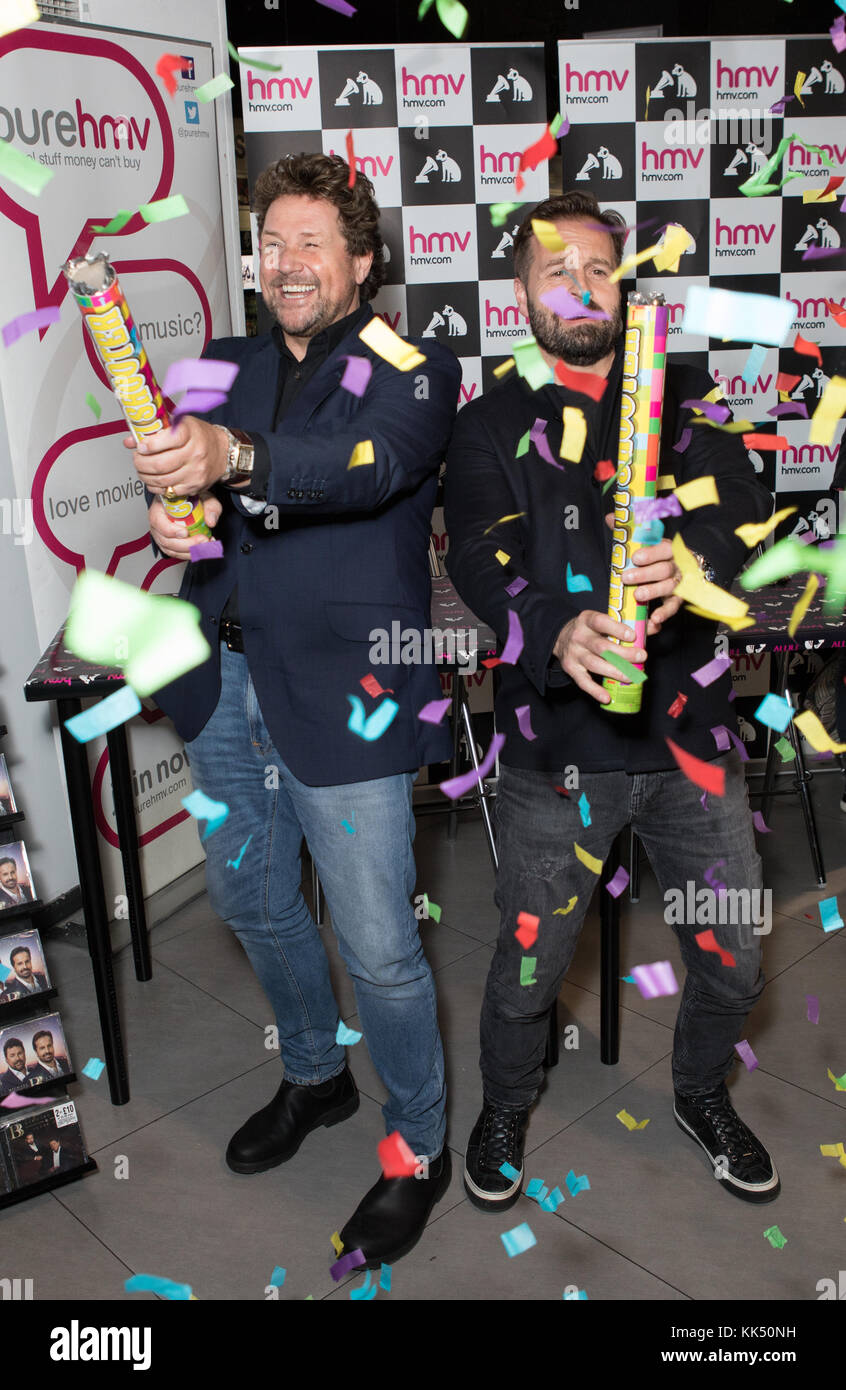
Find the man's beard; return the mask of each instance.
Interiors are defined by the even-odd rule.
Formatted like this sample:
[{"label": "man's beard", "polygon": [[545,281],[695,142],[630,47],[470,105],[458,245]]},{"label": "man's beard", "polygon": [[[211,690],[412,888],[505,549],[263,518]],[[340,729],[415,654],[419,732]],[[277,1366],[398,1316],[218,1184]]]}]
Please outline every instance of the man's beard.
[{"label": "man's beard", "polygon": [[530,302],[528,306],[530,326],[537,342],[547,353],[564,361],[567,365],[588,367],[594,365],[614,350],[616,342],[623,329],[621,313],[618,305],[609,320],[592,320],[577,324],[562,318],[543,305]]}]

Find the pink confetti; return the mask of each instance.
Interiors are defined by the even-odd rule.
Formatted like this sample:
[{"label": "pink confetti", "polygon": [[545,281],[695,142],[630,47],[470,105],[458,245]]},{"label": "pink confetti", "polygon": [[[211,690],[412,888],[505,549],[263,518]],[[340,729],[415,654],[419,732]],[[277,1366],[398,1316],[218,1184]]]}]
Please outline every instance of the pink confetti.
[{"label": "pink confetti", "polygon": [[511,597],[515,597],[524,589],[528,586],[528,581],[520,575],[506,587],[506,591]]},{"label": "pink confetti", "polygon": [[761,833],[771,833],[770,829],[764,822],[762,811],[758,810],[753,813],[752,818],[755,829]]},{"label": "pink confetti", "polygon": [[547,421],[537,418],[530,431],[530,440],[535,446],[541,457],[547,462],[565,472],[563,465],[557,462],[552,455],[546,435]]},{"label": "pink confetti", "polygon": [[563,286],[557,286],[551,290],[542,293],[540,297],[541,301],[562,319],[583,318],[598,320],[610,320],[610,315],[603,311],[593,310],[585,306],[580,298],[576,298]]},{"label": "pink confetti", "polygon": [[748,1070],[750,1071],[758,1067],[758,1061],[748,1042],[742,1040],[735,1044],[735,1049],[743,1060]]},{"label": "pink confetti", "polygon": [[422,721],[436,725],[440,724],[446,712],[452,703],[452,699],[448,697],[443,699],[430,701],[419,711],[418,718]]},{"label": "pink confetti", "polygon": [[359,398],[363,396],[372,374],[372,364],[369,358],[352,355],[346,355],[346,366],[340,383],[341,387]]},{"label": "pink confetti", "polygon": [[0,1107],[12,1109],[13,1108],[24,1108],[34,1105],[51,1104],[55,1101],[55,1097],[49,1097],[41,1098],[33,1096],[23,1097],[14,1092],[11,1093],[0,1102]]},{"label": "pink confetti", "polygon": [[819,1000],[817,996],[805,996],[807,1003],[807,1018],[810,1023],[814,1024],[818,1024],[819,1020]]},{"label": "pink confetti", "polygon": [[508,636],[500,658],[501,663],[515,665],[524,647],[524,640],[521,622],[515,610],[509,610],[509,627]]},{"label": "pink confetti", "polygon": [[626,869],[621,864],[614,875],[605,886],[607,890],[613,897],[618,898],[628,885],[630,881],[630,877]]},{"label": "pink confetti", "polygon": [[689,444],[692,437],[692,429],[687,426],[683,431],[677,443],[672,446],[674,451],[681,453],[685,452]]},{"label": "pink confetti", "polygon": [[499,753],[505,742],[505,734],[495,734],[488,750],[478,769],[472,769],[466,773],[441,783],[439,788],[444,795],[451,799],[456,800],[476,786],[491,770]]},{"label": "pink confetti", "polygon": [[732,665],[729,656],[721,655],[691,673],[693,679],[702,687],[708,686],[720,677]]},{"label": "pink confetti", "polygon": [[631,972],[635,982],[643,998],[648,999],[665,995],[677,994],[679,987],[670,961],[663,961],[651,964],[635,966]]},{"label": "pink confetti", "polygon": [[346,17],[351,17],[356,14],[356,9],[347,3],[346,0],[317,0],[317,3],[323,5],[327,8],[331,9]]},{"label": "pink confetti", "polygon": [[537,736],[533,731],[531,727],[531,714],[529,704],[515,708],[515,713],[520,731],[524,738],[530,741],[535,740]]},{"label": "pink confetti", "polygon": [[189,552],[190,561],[194,562],[200,560],[215,558],[221,558],[224,552],[222,543],[218,540],[212,539],[191,546]]},{"label": "pink confetti", "polygon": [[2,329],[4,345],[8,347],[26,333],[45,327],[60,320],[60,309],[56,306],[47,306],[16,317],[6,323]]}]

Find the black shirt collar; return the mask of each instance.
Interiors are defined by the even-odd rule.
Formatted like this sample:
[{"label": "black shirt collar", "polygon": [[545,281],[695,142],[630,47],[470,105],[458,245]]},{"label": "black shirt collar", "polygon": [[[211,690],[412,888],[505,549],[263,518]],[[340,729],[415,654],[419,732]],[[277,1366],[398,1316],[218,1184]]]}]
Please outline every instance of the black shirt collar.
[{"label": "black shirt collar", "polygon": [[[368,304],[362,304],[348,315],[334,322],[309,340],[304,361],[309,361],[314,358],[324,361],[333,352],[344,338],[358,327],[362,327],[369,316]],[[272,336],[280,355],[294,362],[298,361],[287,345],[281,328],[277,323],[272,330]]]}]

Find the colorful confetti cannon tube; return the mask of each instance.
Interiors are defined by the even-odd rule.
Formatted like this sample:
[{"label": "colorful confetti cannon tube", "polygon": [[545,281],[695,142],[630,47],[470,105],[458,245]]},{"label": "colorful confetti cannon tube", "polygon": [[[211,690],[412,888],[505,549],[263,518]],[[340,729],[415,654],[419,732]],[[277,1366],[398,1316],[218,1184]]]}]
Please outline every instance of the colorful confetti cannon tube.
[{"label": "colorful confetti cannon tube", "polygon": [[[635,647],[645,648],[648,605],[636,602],[634,595],[635,585],[623,585],[622,572],[631,566],[633,553],[641,548],[641,542],[632,539],[635,528],[634,499],[656,497],[664,386],[668,313],[663,294],[629,293],[625,336],[618,464],[619,468],[614,496],[614,525],[610,576],[608,616],[631,627],[635,633],[634,642],[616,644],[624,656]],[[640,710],[642,685],[607,677],[602,681],[612,698],[603,708],[614,713],[636,713]]]},{"label": "colorful confetti cannon tube", "polygon": [[[104,252],[91,256],[70,259],[63,269],[94,344],[98,357],[105,369],[121,406],[129,428],[137,442],[169,426],[170,420],[163,398],[116,274]],[[197,497],[178,497],[170,489],[161,499],[170,518],[186,521],[189,537],[210,539],[211,533],[205,522],[202,501]]]}]

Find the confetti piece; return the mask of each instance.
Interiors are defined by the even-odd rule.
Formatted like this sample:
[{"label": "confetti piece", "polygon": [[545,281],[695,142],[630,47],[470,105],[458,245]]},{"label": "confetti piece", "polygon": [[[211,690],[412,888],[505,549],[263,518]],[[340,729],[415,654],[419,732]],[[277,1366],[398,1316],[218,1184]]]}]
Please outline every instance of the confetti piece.
[{"label": "confetti piece", "polygon": [[534,741],[537,736],[532,729],[531,724],[531,713],[529,705],[526,705],[515,708],[515,714],[520,732],[527,741]]},{"label": "confetti piece", "polygon": [[826,751],[838,754],[846,751],[846,743],[836,743],[827,732],[816,714],[811,710],[806,709],[794,717],[794,723],[814,750],[818,752]]},{"label": "confetti piece", "polygon": [[614,466],[610,460],[601,460],[596,465],[593,474],[594,478],[601,482],[614,478],[618,470]]},{"label": "confetti piece", "polygon": [[348,1028],[344,1025],[343,1021],[339,1021],[335,1037],[336,1044],[343,1046],[352,1046],[358,1043],[364,1034]]},{"label": "confetti piece", "polygon": [[780,1231],[779,1227],[775,1225],[765,1230],[763,1234],[770,1242],[773,1248],[783,1248],[787,1241]]},{"label": "confetti piece", "polygon": [[385,1178],[402,1177],[412,1177],[417,1167],[417,1160],[411,1149],[398,1131],[394,1131],[380,1142],[377,1148],[380,1163]]},{"label": "confetti piece", "polygon": [[681,453],[686,451],[692,437],[692,428],[686,427],[683,431],[677,443],[673,445],[673,451]]},{"label": "confetti piece", "polygon": [[794,710],[786,699],[771,692],[766,695],[754,712],[754,718],[768,727],[783,733],[793,717]]},{"label": "confetti piece", "polygon": [[405,372],[425,362],[426,357],[396,334],[381,317],[375,315],[365,326],[358,335],[361,341],[374,352],[399,370]]},{"label": "confetti piece", "polygon": [[506,221],[510,220],[513,212],[520,208],[523,204],[519,202],[498,202],[490,205],[490,216],[492,225],[498,227],[502,226]]},{"label": "confetti piece", "polygon": [[819,580],[816,574],[810,574],[802,594],[792,610],[787,629],[789,637],[794,636],[810,605],[819,587]]},{"label": "confetti piece", "polygon": [[720,655],[691,673],[693,679],[702,687],[706,687],[715,681],[731,667],[731,659],[725,655]]},{"label": "confetti piece", "polygon": [[846,378],[836,375],[828,381],[811,420],[809,439],[811,444],[831,445],[837,424],[846,411]]},{"label": "confetti piece", "polygon": [[346,355],[346,366],[340,382],[341,387],[357,397],[362,398],[372,375],[372,364],[368,358],[350,355]]},{"label": "confetti piece", "polygon": [[278,72],[282,71],[282,65],[273,64],[253,58],[247,57],[241,57],[237,48],[229,41],[227,41],[227,47],[230,55],[236,63],[248,66],[255,69],[272,72]]},{"label": "confetti piece", "polygon": [[29,1096],[23,1097],[13,1092],[0,1101],[0,1108],[25,1108],[31,1105],[46,1104],[54,1104],[55,1097],[50,1096],[42,1099],[35,1096]]},{"label": "confetti piece", "polygon": [[436,725],[441,723],[445,714],[453,702],[449,696],[443,699],[430,701],[419,711],[418,718],[422,721]]},{"label": "confetti piece", "polygon": [[510,357],[493,369],[493,373],[499,380],[503,377],[516,366],[514,358]]},{"label": "confetti piece", "polygon": [[515,451],[515,458],[519,458],[527,454],[532,440],[532,429],[530,428],[519,438]]},{"label": "confetti piece", "polygon": [[528,582],[523,576],[518,576],[507,586],[505,591],[513,598],[528,586]]},{"label": "confetti piece", "polygon": [[358,696],[348,694],[347,698],[352,708],[346,727],[353,733],[369,742],[376,741],[387,731],[399,710],[398,702],[387,698],[365,719],[364,704]]},{"label": "confetti piece", "polygon": [[520,912],[517,917],[518,927],[514,934],[524,950],[529,950],[537,938],[540,918],[526,912]]},{"label": "confetti piece", "polygon": [[657,519],[653,519],[648,522],[637,525],[632,532],[632,539],[640,545],[647,546],[658,544],[664,536],[664,523]]},{"label": "confetti piece", "polygon": [[223,393],[224,400],[240,369],[238,364],[220,359],[183,358],[172,363],[167,370],[162,386],[163,393],[172,397],[181,392],[209,391]]},{"label": "confetti piece", "polygon": [[[540,137],[521,152],[520,163],[520,170],[533,170],[545,161],[558,154],[557,141],[547,126]],[[515,188],[520,192],[524,181],[518,182],[519,174],[515,180]]]},{"label": "confetti piece", "polygon": [[[830,299],[825,301],[830,313],[840,327],[846,328],[846,308]],[[842,211],[845,205],[841,205]],[[843,203],[846,204],[846,199]]]},{"label": "confetti piece", "polygon": [[511,558],[509,554],[500,549],[495,552],[495,557],[499,563],[503,566],[507,565],[510,561]]},{"label": "confetti piece", "polygon": [[350,457],[347,467],[347,471],[360,466],[375,464],[375,456],[374,447],[372,441],[368,439],[364,441],[360,441],[355,445]]},{"label": "confetti piece", "polygon": [[687,702],[688,697],[680,692],[678,692],[676,697],[673,701],[667,712],[670,717],[677,718],[681,715]]},{"label": "confetti piece", "polygon": [[715,480],[712,475],[708,476],[694,479],[676,488],[675,495],[685,510],[689,511],[706,505],[720,505]]},{"label": "confetti piece", "polygon": [[[444,27],[457,39],[462,39],[469,19],[468,10],[457,0],[436,0],[437,13]],[[433,0],[422,0],[418,10],[418,19],[422,18],[431,6]]]},{"label": "confetti piece", "polygon": [[627,679],[631,684],[642,684],[648,679],[646,673],[636,667],[624,657],[610,648],[601,653],[602,657],[616,667]]},{"label": "confetti piece", "polygon": [[504,1161],[499,1170],[500,1173],[511,1181],[515,1181],[519,1179],[520,1173],[510,1164]]},{"label": "confetti piece", "polygon": [[508,1256],[513,1257],[527,1250],[538,1243],[528,1223],[524,1222],[508,1231],[500,1234]]},{"label": "confetti piece", "polygon": [[525,1196],[539,1201],[544,1196],[548,1193],[548,1189],[542,1179],[536,1178],[530,1180],[525,1189]]},{"label": "confetti piece", "polygon": [[200,790],[196,789],[187,797],[181,799],[181,805],[197,820],[205,820],[209,823],[200,840],[204,841],[208,838],[224,824],[229,814],[229,807],[225,802],[212,800]]},{"label": "confetti piece", "polygon": [[682,330],[686,333],[736,341],[741,340],[778,346],[784,342],[795,318],[794,302],[760,294],[752,294],[692,285],[688,289]]},{"label": "confetti piece", "polygon": [[534,976],[534,971],[537,961],[537,957],[524,956],[521,958],[520,977],[520,982],[521,986],[528,986],[537,984],[537,980]]},{"label": "confetti piece", "polygon": [[97,1081],[105,1068],[105,1062],[98,1058],[92,1056],[82,1069],[81,1074],[94,1080]]},{"label": "confetti piece", "polygon": [[135,216],[135,212],[131,210],[120,210],[106,225],[92,225],[91,230],[98,234],[115,234],[121,230]]},{"label": "confetti piece", "polygon": [[519,617],[515,610],[509,609],[508,614],[509,628],[506,642],[499,660],[504,664],[515,664],[523,650],[524,640],[521,622]]},{"label": "confetti piece", "polygon": [[542,1210],[547,1212],[554,1213],[560,1205],[564,1203],[565,1199],[559,1188],[555,1187],[548,1195],[542,1198],[538,1197],[538,1202]]},{"label": "confetti piece", "polygon": [[586,1190],[590,1190],[590,1183],[586,1175],[576,1176],[572,1168],[565,1179],[568,1189],[573,1197],[581,1191]]},{"label": "confetti piece", "polygon": [[391,1292],[392,1276],[392,1266],[382,1263],[380,1271],[379,1288],[387,1292]]},{"label": "confetti piece", "polygon": [[345,17],[351,17],[356,14],[356,9],[347,3],[346,0],[317,0],[317,3],[335,11]]},{"label": "confetti piece", "polygon": [[760,833],[771,833],[770,829],[765,823],[762,812],[759,810],[752,813],[753,827]]},{"label": "confetti piece", "polygon": [[828,1078],[835,1084],[836,1090],[841,1091],[846,1091],[846,1073],[838,1079],[830,1069],[827,1069]]},{"label": "confetti piece", "polygon": [[369,674],[361,678],[359,682],[362,687],[371,697],[376,698],[384,694],[392,694],[395,692],[390,688],[383,688],[372,674]]},{"label": "confetti piece", "polygon": [[605,886],[610,895],[618,899],[630,882],[630,877],[627,870],[621,865],[620,865],[614,875]]},{"label": "confetti piece", "polygon": [[788,762],[794,760],[796,756],[796,752],[788,740],[784,736],[775,743],[775,747],[779,753],[782,760]]},{"label": "confetti piece", "polygon": [[0,38],[23,27],[38,21],[41,17],[38,7],[34,0],[0,0]]},{"label": "confetti piece", "polygon": [[592,584],[588,576],[574,574],[571,565],[568,560],[566,575],[566,583],[567,591],[571,593],[578,592],[588,591],[592,592]]},{"label": "confetti piece", "polygon": [[705,415],[709,419],[723,425],[730,415],[730,409],[726,405],[715,402],[710,402],[704,399],[688,399],[681,403],[684,408],[692,409],[697,416]]},{"label": "confetti piece", "polygon": [[146,1291],[154,1292],[167,1299],[173,1301],[190,1300],[192,1296],[192,1289],[190,1285],[177,1283],[164,1277],[141,1274],[137,1274],[124,1281],[124,1287],[127,1292]]},{"label": "confetti piece", "polygon": [[531,223],[534,234],[544,247],[551,252],[564,252],[567,248],[567,244],[562,239],[553,222],[538,218],[532,218]]},{"label": "confetti piece", "polygon": [[176,74],[181,72],[184,65],[184,60],[181,56],[170,53],[163,53],[156,62],[155,73],[160,77],[169,95],[173,97],[177,90]]},{"label": "confetti piece", "polygon": [[[538,452],[543,459],[557,468],[562,468],[553,458],[546,435],[547,421],[536,419],[529,432],[529,441],[534,444]],[[518,445],[517,457],[521,456]]]},{"label": "confetti piece", "polygon": [[568,915],[578,901],[578,897],[577,895],[570,898],[567,906],[563,908],[554,909],[553,915]]},{"label": "confetti piece", "polygon": [[835,896],[819,901],[818,905],[821,921],[825,932],[836,930],[844,926],[838,907],[837,898]]},{"label": "confetti piece", "polygon": [[441,920],[442,910],[439,905],[429,900],[428,895],[424,894],[424,900],[425,916],[432,919],[439,924]]},{"label": "confetti piece", "polygon": [[701,950],[719,954],[721,962],[724,966],[734,967],[736,963],[734,956],[717,942],[712,928],[696,934],[695,938]]},{"label": "confetti piece", "polygon": [[141,703],[135,691],[128,685],[98,703],[65,721],[65,727],[79,743],[85,743],[118,727],[141,711]]},{"label": "confetti piece", "polygon": [[237,860],[227,859],[226,867],[232,867],[236,870],[239,868],[245,852],[253,836],[252,833],[241,847]]},{"label": "confetti piece", "polygon": [[803,338],[802,335],[797,332],[794,342],[792,346],[793,350],[800,354],[815,357],[819,365],[822,366],[822,359],[819,345]]},{"label": "confetti piece", "polygon": [[796,511],[796,507],[785,507],[778,511],[765,522],[759,524],[753,523],[748,523],[736,528],[734,533],[750,548],[754,548],[768,535],[788,516]]},{"label": "confetti piece", "polygon": [[624,1108],[616,1116],[629,1131],[642,1130],[650,1121],[648,1118],[638,1123]]},{"label": "confetti piece", "polygon": [[272,1272],[269,1281],[269,1285],[275,1287],[282,1287],[286,1277],[286,1269],[277,1265]]},{"label": "confetti piece", "polygon": [[583,791],[577,803],[581,818],[583,827],[587,828],[591,824],[590,805],[585,793]]},{"label": "confetti piece", "polygon": [[[559,317],[566,320],[577,318],[610,321],[610,316],[606,311],[589,309],[565,287],[561,285],[544,292],[540,296],[541,301]],[[576,376],[580,373],[569,373],[568,375]],[[570,384],[566,382],[561,384]]]},{"label": "confetti piece", "polygon": [[46,185],[54,177],[54,171],[46,169],[33,159],[25,155],[4,140],[0,144],[0,174],[18,187],[35,196],[40,195]]},{"label": "confetti piece", "polygon": [[196,89],[194,95],[197,101],[204,103],[209,103],[227,91],[233,88],[234,84],[228,74],[220,73]]},{"label": "confetti piece", "polygon": [[474,769],[467,773],[441,783],[439,788],[443,794],[451,799],[456,800],[478,784],[489,773],[495,762],[498,754],[505,742],[505,734],[495,734],[488,750],[478,770]]},{"label": "confetti piece", "polygon": [[765,363],[768,349],[759,344],[753,344],[741,372],[744,381],[748,385],[752,385]]},{"label": "confetti piece", "polygon": [[625,257],[608,278],[610,284],[616,283],[633,269],[647,260],[654,258],[656,254],[660,254],[662,247],[656,242],[639,253],[633,253]]},{"label": "confetti piece", "polygon": [[20,315],[6,323],[2,328],[3,344],[8,348],[23,335],[49,325],[60,320],[60,309],[56,306],[48,306]]},{"label": "confetti piece", "polygon": [[347,162],[349,167],[348,182],[348,186],[351,190],[355,186],[356,174],[354,143],[352,131],[350,129],[345,138],[347,157]]},{"label": "confetti piece", "polygon": [[534,337],[530,336],[512,344],[512,349],[516,368],[519,375],[527,381],[532,390],[536,390],[552,381],[553,375],[542,355]]},{"label": "confetti piece", "polygon": [[182,194],[176,194],[166,198],[157,200],[141,206],[138,210],[144,221],[149,224],[156,224],[190,214],[189,207]]},{"label": "confetti piece", "polygon": [[362,1250],[358,1249],[341,1256],[335,1263],[330,1266],[330,1273],[334,1281],[337,1282],[353,1269],[357,1268],[366,1264],[366,1258]]},{"label": "confetti piece", "polygon": [[[593,856],[576,842],[574,842],[574,849],[576,856],[588,869],[596,874],[602,873],[603,861]],[[571,910],[568,907],[567,911]]]},{"label": "confetti piece", "polygon": [[682,515],[682,504],[674,494],[669,497],[658,497],[654,498],[636,497],[634,501],[634,511],[636,522],[647,522],[657,518]]},{"label": "confetti piece", "polygon": [[340,1238],[339,1233],[337,1231],[331,1235],[331,1242],[336,1251],[336,1255],[339,1256],[342,1254],[344,1247],[343,1243]]},{"label": "confetti piece", "polygon": [[694,239],[688,231],[680,224],[670,223],[665,230],[662,244],[653,259],[656,272],[660,273],[667,271],[678,273],[680,257],[694,244]]},{"label": "confetti piece", "polygon": [[644,1000],[677,993],[679,989],[671,962],[663,961],[645,965],[639,965],[632,968],[632,976]]},{"label": "confetti piece", "polygon": [[767,411],[767,415],[778,418],[785,415],[790,414],[807,419],[808,415],[807,407],[803,401],[790,401],[788,402],[783,402]]},{"label": "confetti piece", "polygon": [[816,1025],[819,1021],[819,1000],[817,996],[812,996],[806,995],[807,1007],[807,1021]]}]

